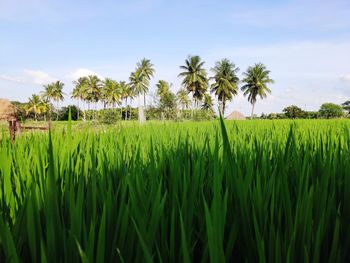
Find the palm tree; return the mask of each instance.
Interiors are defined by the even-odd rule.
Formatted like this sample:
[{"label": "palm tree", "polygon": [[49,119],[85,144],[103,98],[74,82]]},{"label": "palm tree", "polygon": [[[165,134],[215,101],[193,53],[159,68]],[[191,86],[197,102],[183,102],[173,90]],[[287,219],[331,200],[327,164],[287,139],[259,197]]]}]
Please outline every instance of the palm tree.
[{"label": "palm tree", "polygon": [[64,83],[60,81],[55,81],[57,82],[53,82],[52,84],[54,87],[54,95],[53,99],[57,104],[57,110],[58,108],[58,104],[61,100],[62,102],[64,98],[63,94],[64,95],[63,91]]},{"label": "palm tree", "polygon": [[186,110],[190,105],[190,100],[188,96],[188,92],[184,89],[180,89],[177,93],[177,101],[179,105],[181,105],[183,111],[186,107]]},{"label": "palm tree", "polygon": [[26,106],[26,114],[33,112],[34,114],[35,121],[37,121],[37,117],[38,113],[39,115],[44,113],[47,112],[48,108],[47,104],[46,103],[39,95],[33,94],[31,98],[29,98],[29,101]]},{"label": "palm tree", "polygon": [[185,65],[179,67],[183,70],[178,76],[183,78],[182,84],[188,93],[192,93],[193,100],[198,108],[198,103],[202,100],[203,96],[207,89],[208,85],[207,73],[203,66],[205,62],[200,60],[202,59],[198,56],[189,56],[185,61]]},{"label": "palm tree", "polygon": [[[87,77],[80,77],[77,81],[73,81],[73,84],[75,84],[75,88],[73,90],[71,97],[72,99],[76,99],[78,103],[77,107],[79,108],[79,100],[84,101],[85,97],[86,94],[85,94],[87,87]],[[85,120],[85,110],[83,119]],[[79,109],[78,111],[78,120],[79,118]]]},{"label": "palm tree", "polygon": [[143,90],[144,102],[144,107],[146,107],[146,94],[148,91],[149,82],[150,80],[153,76],[155,71],[153,67],[153,65],[149,59],[144,58],[139,62],[137,64],[137,69],[139,70],[145,84],[145,89]]},{"label": "palm tree", "polygon": [[157,90],[157,94],[160,98],[161,97],[169,93],[170,91],[170,84],[164,80],[159,80],[157,84],[156,83]]},{"label": "palm tree", "polygon": [[211,69],[214,74],[213,78],[214,82],[211,86],[211,92],[214,92],[218,99],[221,104],[221,115],[224,116],[226,101],[231,101],[233,97],[238,94],[238,85],[239,79],[236,74],[240,69],[233,63],[229,60],[225,58],[220,61],[216,62],[215,67]]},{"label": "palm tree", "polygon": [[[58,81],[50,83],[50,84],[44,86],[45,90],[42,92],[42,96],[51,103],[51,100],[56,102],[57,110],[58,112],[59,103],[61,100],[62,102],[64,98],[63,94],[64,95],[63,91],[64,83],[58,80]],[[50,106],[50,108],[50,121],[51,119],[51,113],[52,111]],[[57,120],[58,118],[58,113],[57,115]]]},{"label": "palm tree", "polygon": [[[120,81],[119,84],[121,96],[121,100],[125,99],[125,110],[127,107],[127,101],[129,97],[131,99],[133,97],[132,90],[130,87],[130,85],[124,81]],[[125,111],[125,120],[127,120],[127,111]],[[121,111],[122,113],[122,108]]]},{"label": "palm tree", "polygon": [[267,84],[271,84],[275,82],[270,77],[270,72],[262,63],[258,63],[253,66],[248,68],[244,75],[245,76],[242,82],[245,83],[240,89],[244,92],[244,96],[248,96],[248,100],[252,105],[251,119],[253,118],[254,110],[255,105],[257,100],[257,95],[262,99],[267,98],[267,93],[271,93],[271,90],[267,86]]},{"label": "palm tree", "polygon": [[104,85],[101,93],[101,97],[106,105],[111,105],[114,109],[116,104],[120,105],[121,103],[121,90],[118,82],[114,80],[107,78],[106,78],[104,82]]},{"label": "palm tree", "polygon": [[42,86],[44,87],[44,91],[41,92],[41,96],[48,101],[49,107],[49,121],[51,121],[52,110],[51,99],[52,101],[55,97],[55,89],[54,84],[53,86],[52,84],[53,83]]},{"label": "palm tree", "polygon": [[[96,103],[101,99],[101,93],[102,83],[100,79],[95,75],[90,75],[87,77],[86,84],[86,88],[84,91],[84,98],[88,103],[88,109],[90,109],[90,104],[93,103],[94,103],[96,107]],[[96,114],[93,114],[93,120],[95,115]]]},{"label": "palm tree", "polygon": [[214,112],[213,109],[213,102],[211,96],[209,94],[205,93],[204,96],[203,104],[202,105],[202,109],[206,111],[208,111],[212,113]]},{"label": "palm tree", "polygon": [[139,68],[134,72],[132,72],[129,78],[130,82],[130,85],[132,89],[133,94],[134,94],[137,96],[139,96],[139,121],[140,123],[144,122],[144,115],[143,108],[141,105],[141,96],[147,92],[148,88],[148,84],[145,80],[143,76],[142,72],[140,68]]}]

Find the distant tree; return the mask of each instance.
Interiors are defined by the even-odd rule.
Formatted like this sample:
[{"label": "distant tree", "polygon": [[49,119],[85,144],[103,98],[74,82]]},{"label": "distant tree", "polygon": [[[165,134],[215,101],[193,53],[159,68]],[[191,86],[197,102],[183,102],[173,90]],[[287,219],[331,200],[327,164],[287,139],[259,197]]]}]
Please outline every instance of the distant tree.
[{"label": "distant tree", "polygon": [[[132,89],[131,89],[129,84],[124,81],[120,81],[119,84],[120,92],[121,96],[121,100],[125,100],[125,108],[127,108],[128,104],[128,98],[132,99],[133,95],[132,93]],[[127,117],[128,115],[126,110],[125,115],[125,120],[127,120]]]},{"label": "distant tree", "polygon": [[75,105],[70,105],[66,107],[62,107],[59,112],[58,117],[59,115],[59,120],[64,121],[68,120],[69,118],[69,110],[71,113],[71,119],[75,121],[78,120],[79,120],[79,115],[80,109]]},{"label": "distant tree", "polygon": [[47,101],[48,103],[49,118],[51,121],[52,108],[51,103],[52,101],[56,102],[57,112],[58,110],[60,101],[63,101],[64,97],[63,95],[64,95],[63,91],[64,83],[60,81],[56,81],[49,84],[45,85],[44,86],[44,91],[41,92],[42,99]]},{"label": "distant tree", "polygon": [[350,115],[350,100],[345,102],[342,104],[343,109],[347,112],[348,115]]},{"label": "distant tree", "polygon": [[[90,75],[87,77],[86,84],[86,89],[84,90],[85,96],[84,94],[84,98],[88,103],[88,109],[90,109],[90,103],[95,104],[95,108],[97,103],[101,98],[101,90],[103,86],[103,84],[101,80],[95,75]],[[93,119],[95,119],[95,114],[93,114]]]},{"label": "distant tree", "polygon": [[192,93],[192,97],[197,108],[199,103],[202,99],[204,95],[207,90],[208,86],[207,72],[203,67],[205,62],[200,60],[202,59],[198,56],[189,56],[185,61],[185,65],[179,67],[183,70],[178,76],[183,78],[182,85],[186,89],[188,93]]},{"label": "distant tree", "polygon": [[204,94],[203,104],[202,104],[201,108],[204,110],[213,112],[213,105],[212,96],[211,98],[210,94],[205,93],[207,94]]},{"label": "distant tree", "polygon": [[233,97],[238,94],[238,85],[239,79],[236,74],[240,69],[233,63],[229,60],[225,58],[220,61],[216,62],[215,67],[211,69],[214,73],[214,77],[210,78],[214,80],[214,82],[211,86],[211,92],[214,92],[218,99],[221,104],[221,109],[220,109],[222,116],[224,116],[226,101],[231,101]]},{"label": "distant tree", "polygon": [[153,65],[149,59],[144,58],[139,62],[137,64],[137,68],[140,72],[142,79],[143,80],[145,89],[143,90],[144,102],[144,107],[146,107],[146,95],[148,91],[149,82],[150,80],[153,76],[155,71]]},{"label": "distant tree", "polygon": [[307,117],[307,113],[300,108],[294,105],[292,105],[283,109],[283,111],[286,117],[292,119],[302,118],[306,118]]},{"label": "distant tree", "polygon": [[157,95],[159,98],[159,109],[169,117],[169,113],[176,108],[176,98],[175,93],[171,92],[170,87],[171,85],[167,82],[163,80],[159,80],[157,84],[156,83],[157,91]]},{"label": "distant tree", "polygon": [[265,65],[258,63],[253,66],[248,68],[244,75],[244,79],[242,80],[244,84],[241,89],[244,93],[244,96],[248,96],[248,100],[252,105],[251,119],[254,114],[254,109],[258,95],[262,99],[267,98],[267,93],[271,93],[271,90],[266,86],[275,82],[270,78],[270,71],[266,69]]},{"label": "distant tree", "polygon": [[[88,79],[87,77],[80,77],[77,81],[73,81],[73,83],[75,86],[72,92],[71,97],[72,99],[76,99],[77,101],[77,108],[79,108],[79,103],[80,101],[84,102],[85,98],[87,94],[86,94]],[[87,119],[86,118],[86,114],[84,110],[84,115],[83,120]],[[79,119],[79,114],[80,112],[78,110],[77,115],[78,113],[77,119]]]},{"label": "distant tree", "polygon": [[114,109],[117,103],[119,105],[121,104],[122,92],[118,82],[109,78],[106,78],[103,82],[103,87],[101,91],[101,97],[105,105],[108,105],[113,107]]},{"label": "distant tree", "polygon": [[180,105],[182,108],[182,110],[187,109],[189,108],[190,104],[191,103],[189,97],[188,98],[188,93],[185,89],[181,89],[177,92],[177,96],[176,97],[178,105]]},{"label": "distant tree", "polygon": [[343,108],[339,105],[331,103],[326,103],[322,104],[319,110],[320,115],[321,117],[329,119],[330,118],[338,118],[343,116]]},{"label": "distant tree", "polygon": [[34,114],[34,119],[37,121],[38,114],[39,115],[46,113],[48,110],[48,106],[47,104],[39,95],[33,94],[31,98],[29,98],[29,100],[25,108],[27,116],[30,112],[33,112]]},{"label": "distant tree", "polygon": [[169,93],[170,91],[170,84],[167,82],[163,80],[159,80],[157,84],[156,85],[157,90],[157,94],[160,98],[161,97]]},{"label": "distant tree", "polygon": [[130,84],[133,94],[134,94],[139,97],[139,107],[138,105],[139,111],[139,121],[140,123],[144,122],[144,113],[143,108],[141,104],[141,96],[147,92],[148,88],[148,83],[144,81],[144,79],[140,69],[136,69],[136,71],[131,73],[130,78],[129,76]]}]

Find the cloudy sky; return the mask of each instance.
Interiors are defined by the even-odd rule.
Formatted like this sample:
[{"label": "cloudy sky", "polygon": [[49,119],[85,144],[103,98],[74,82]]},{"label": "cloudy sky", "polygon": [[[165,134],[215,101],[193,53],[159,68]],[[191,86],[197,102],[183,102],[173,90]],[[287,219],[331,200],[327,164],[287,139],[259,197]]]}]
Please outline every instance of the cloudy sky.
[{"label": "cloudy sky", "polygon": [[[72,81],[81,76],[93,74],[118,80],[127,80],[137,61],[144,57],[151,59],[157,70],[150,91],[154,91],[154,84],[159,78],[173,83],[172,89],[176,91],[180,88],[179,67],[188,55],[201,55],[208,70],[221,58],[229,58],[241,69],[240,74],[244,72],[248,66],[258,62],[264,63],[270,70],[275,83],[271,87],[273,94],[263,101],[259,101],[256,107],[257,113],[280,112],[285,106],[294,104],[308,110],[317,110],[322,103],[327,102],[341,103],[350,98],[350,0],[344,0],[171,0],[130,0],[126,1],[110,0],[0,0],[0,96],[13,100],[26,101],[31,94],[41,92],[43,84],[56,80],[65,81],[66,104],[70,103],[69,94],[73,88]],[[228,106],[228,111],[236,109],[246,114],[250,114],[250,104],[240,94]]]}]

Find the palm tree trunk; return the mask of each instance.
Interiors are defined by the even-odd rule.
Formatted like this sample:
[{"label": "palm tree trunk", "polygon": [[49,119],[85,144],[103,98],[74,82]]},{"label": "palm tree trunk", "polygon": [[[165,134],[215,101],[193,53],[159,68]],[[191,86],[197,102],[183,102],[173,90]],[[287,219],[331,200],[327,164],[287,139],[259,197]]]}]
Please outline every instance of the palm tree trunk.
[{"label": "palm tree trunk", "polygon": [[251,119],[253,119],[254,113],[255,103],[256,102],[252,103],[252,110],[251,115]]},{"label": "palm tree trunk", "polygon": [[146,107],[146,93],[144,93],[144,107]]}]

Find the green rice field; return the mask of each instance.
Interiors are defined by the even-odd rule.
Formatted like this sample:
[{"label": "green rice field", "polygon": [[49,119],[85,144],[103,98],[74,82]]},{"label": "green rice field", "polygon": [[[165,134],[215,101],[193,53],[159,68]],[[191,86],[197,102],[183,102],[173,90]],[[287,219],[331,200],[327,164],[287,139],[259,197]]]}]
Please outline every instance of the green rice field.
[{"label": "green rice field", "polygon": [[24,133],[13,143],[8,139],[7,130],[3,131],[0,144],[0,262],[214,262],[350,262],[350,120],[331,120],[265,121],[254,121],[170,122],[149,122],[142,126],[132,123],[99,127],[69,123],[62,124],[51,132],[38,132]]}]

